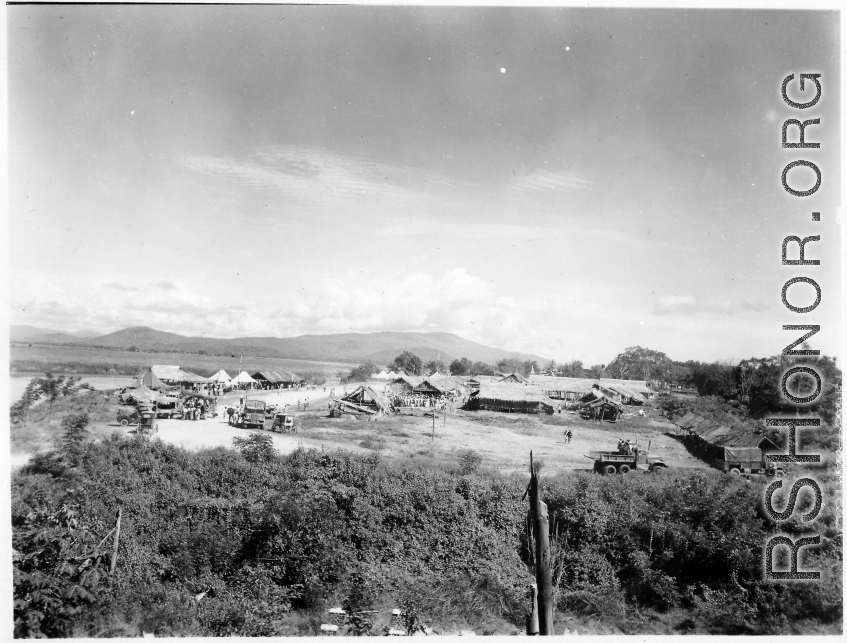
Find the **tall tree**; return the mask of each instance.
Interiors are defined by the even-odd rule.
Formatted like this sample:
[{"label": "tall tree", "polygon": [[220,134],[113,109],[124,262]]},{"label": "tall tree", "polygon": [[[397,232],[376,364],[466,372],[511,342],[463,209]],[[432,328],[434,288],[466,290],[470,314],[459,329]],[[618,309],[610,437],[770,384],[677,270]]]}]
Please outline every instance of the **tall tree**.
[{"label": "tall tree", "polygon": [[431,376],[437,373],[445,373],[447,369],[444,364],[441,360],[431,360],[425,364],[424,368],[428,371]]},{"label": "tall tree", "polygon": [[477,375],[492,376],[496,374],[496,371],[493,365],[487,363],[482,361],[474,362],[469,371],[470,376]]},{"label": "tall tree", "polygon": [[421,359],[409,351],[404,351],[393,360],[393,370],[402,370],[411,375],[418,375],[422,374],[423,368],[423,363]]},{"label": "tall tree", "polygon": [[581,378],[585,377],[585,370],[581,361],[579,360],[572,360],[572,361],[565,363],[561,367],[561,369],[563,376],[568,377]]},{"label": "tall tree", "polygon": [[594,379],[600,379],[604,377],[605,369],[605,365],[601,364],[596,364],[585,370],[585,372],[587,377]]},{"label": "tall tree", "polygon": [[450,365],[450,373],[454,375],[465,375],[469,373],[473,365],[471,361],[464,357],[453,360]]},{"label": "tall tree", "polygon": [[608,376],[619,379],[640,379],[651,381],[667,382],[668,374],[667,370],[670,365],[671,361],[664,353],[647,348],[638,346],[628,348],[614,359],[605,369]]}]

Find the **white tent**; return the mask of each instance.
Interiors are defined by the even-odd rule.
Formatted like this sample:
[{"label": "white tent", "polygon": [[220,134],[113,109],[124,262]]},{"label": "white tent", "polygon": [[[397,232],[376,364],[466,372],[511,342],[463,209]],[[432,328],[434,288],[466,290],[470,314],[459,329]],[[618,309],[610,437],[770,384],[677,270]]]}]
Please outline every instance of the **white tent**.
[{"label": "white tent", "polygon": [[396,373],[392,370],[393,371],[389,371],[387,375],[389,379],[394,379],[398,377],[398,374]]},{"label": "white tent", "polygon": [[251,388],[258,387],[258,382],[253,378],[245,371],[241,371],[236,377],[231,380],[232,385],[242,386],[246,388]]},{"label": "white tent", "polygon": [[220,370],[209,378],[209,382],[222,383],[228,383],[233,380],[226,372],[224,369]]},{"label": "white tent", "polygon": [[372,379],[379,380],[388,380],[389,376],[387,372],[383,370],[384,371],[381,371],[377,374],[371,376]]}]

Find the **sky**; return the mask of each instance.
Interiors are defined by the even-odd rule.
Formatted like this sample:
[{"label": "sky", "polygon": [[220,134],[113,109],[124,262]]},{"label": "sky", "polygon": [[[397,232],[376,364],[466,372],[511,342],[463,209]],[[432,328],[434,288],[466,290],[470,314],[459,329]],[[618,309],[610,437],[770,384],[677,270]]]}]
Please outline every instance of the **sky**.
[{"label": "sky", "polygon": [[[821,324],[813,346],[837,355],[840,324],[840,108],[838,15],[834,12],[545,8],[194,6],[98,6],[8,6],[10,322],[55,329],[109,332],[136,324],[200,337],[287,336],[355,331],[444,331],[500,348],[590,364],[607,363],[629,346],[643,345],[680,360],[738,359],[776,354],[799,334],[782,330],[782,324]],[[822,73],[823,97],[813,109],[794,110],[781,101],[780,86],[787,74]],[[796,159],[812,160],[822,169],[822,187],[809,198],[790,197],[780,186],[782,167]],[[811,314],[792,313],[780,302],[783,283],[794,276],[813,277],[822,287],[822,302]],[[821,266],[781,266],[781,238],[816,234],[822,242],[807,245],[806,258],[822,258]],[[822,119],[805,134],[820,150],[781,149],[781,123],[787,118]],[[815,299],[811,287],[799,283],[789,291],[792,304],[805,307]],[[801,167],[789,175],[797,190],[812,187],[815,175]],[[794,83],[788,93],[798,102],[815,95]]]}]

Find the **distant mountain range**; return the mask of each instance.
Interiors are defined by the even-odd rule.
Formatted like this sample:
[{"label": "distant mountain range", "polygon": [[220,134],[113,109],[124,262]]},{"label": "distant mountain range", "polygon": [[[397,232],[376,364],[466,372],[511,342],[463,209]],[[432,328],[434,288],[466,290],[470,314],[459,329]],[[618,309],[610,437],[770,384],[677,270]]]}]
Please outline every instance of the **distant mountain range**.
[{"label": "distant mountain range", "polygon": [[31,343],[66,344],[122,350],[163,351],[217,355],[234,355],[358,363],[369,360],[381,365],[387,364],[405,349],[419,356],[425,362],[438,358],[447,364],[454,359],[464,357],[474,361],[492,362],[505,358],[537,361],[539,365],[546,366],[550,360],[537,355],[512,352],[469,341],[450,333],[437,332],[429,333],[405,332],[349,333],[322,335],[306,335],[292,338],[250,337],[229,339],[185,336],[144,327],[132,327],[101,336],[85,331],[72,333],[21,326],[10,326],[10,340]]},{"label": "distant mountain range", "polygon": [[10,325],[10,341],[35,341],[39,343],[54,343],[77,342],[82,339],[94,338],[102,334],[92,331],[63,331],[48,329],[37,328],[32,326],[22,325]]}]

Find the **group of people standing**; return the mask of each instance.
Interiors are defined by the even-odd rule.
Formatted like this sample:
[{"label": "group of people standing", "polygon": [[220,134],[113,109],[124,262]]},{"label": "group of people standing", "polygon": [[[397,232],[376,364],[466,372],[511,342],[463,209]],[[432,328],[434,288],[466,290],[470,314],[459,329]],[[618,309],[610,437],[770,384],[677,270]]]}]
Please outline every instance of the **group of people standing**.
[{"label": "group of people standing", "polygon": [[183,410],[182,419],[187,420],[197,420],[206,419],[207,414],[213,415],[215,411],[215,405],[201,398],[188,398],[183,404]]},{"label": "group of people standing", "polygon": [[637,456],[638,452],[638,447],[632,445],[628,439],[626,440],[619,438],[617,449],[619,455]]}]

